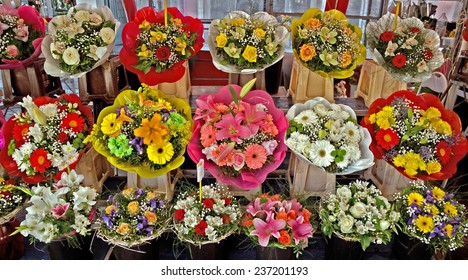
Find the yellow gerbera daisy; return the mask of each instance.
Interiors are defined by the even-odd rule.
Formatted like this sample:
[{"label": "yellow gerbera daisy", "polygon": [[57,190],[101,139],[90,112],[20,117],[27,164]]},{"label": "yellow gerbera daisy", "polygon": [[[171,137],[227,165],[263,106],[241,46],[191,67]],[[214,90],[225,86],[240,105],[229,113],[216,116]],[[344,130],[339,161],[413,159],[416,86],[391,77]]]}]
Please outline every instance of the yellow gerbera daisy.
[{"label": "yellow gerbera daisy", "polygon": [[140,127],[134,130],[134,135],[144,139],[144,144],[148,145],[154,142],[159,145],[163,143],[163,137],[168,134],[167,126],[161,122],[161,115],[157,114],[154,114],[151,120],[146,119],[148,118],[143,119]]},{"label": "yellow gerbera daisy", "polygon": [[437,200],[441,200],[445,196],[445,192],[441,189],[437,187],[434,187],[432,190],[432,196]]},{"label": "yellow gerbera daisy", "polygon": [[104,134],[112,136],[117,136],[120,132],[122,126],[122,122],[118,121],[117,118],[117,114],[113,113],[111,113],[104,117],[102,122],[101,125],[101,130]]},{"label": "yellow gerbera daisy", "polygon": [[147,152],[148,156],[149,159],[156,164],[162,165],[169,161],[170,161],[174,154],[174,150],[172,145],[170,142],[166,142],[161,145],[156,144],[158,143],[154,143],[148,146]]},{"label": "yellow gerbera daisy", "polygon": [[440,212],[438,208],[435,204],[428,204],[427,206],[430,213],[435,216],[436,215],[440,214]]},{"label": "yellow gerbera daisy", "polygon": [[424,233],[429,233],[433,231],[434,227],[434,222],[432,218],[432,217],[425,215],[419,215],[414,221],[415,224],[420,231]]},{"label": "yellow gerbera daisy", "polygon": [[447,224],[442,230],[446,233],[446,234],[450,239],[453,235],[453,226],[451,224]]},{"label": "yellow gerbera daisy", "polygon": [[444,204],[444,212],[448,214],[450,216],[448,217],[453,217],[459,214],[457,209],[452,203],[448,202]]},{"label": "yellow gerbera daisy", "polygon": [[413,192],[409,194],[407,199],[408,203],[408,205],[417,204],[419,206],[421,206],[423,204],[424,200],[423,196],[421,194]]}]

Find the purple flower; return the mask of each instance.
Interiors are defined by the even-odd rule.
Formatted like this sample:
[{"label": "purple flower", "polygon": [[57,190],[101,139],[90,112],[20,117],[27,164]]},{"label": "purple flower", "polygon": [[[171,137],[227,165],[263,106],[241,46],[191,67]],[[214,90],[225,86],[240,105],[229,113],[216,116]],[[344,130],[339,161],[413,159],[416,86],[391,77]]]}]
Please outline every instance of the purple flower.
[{"label": "purple flower", "polygon": [[167,122],[169,120],[170,114],[168,113],[164,113],[162,117],[162,122]]},{"label": "purple flower", "polygon": [[136,137],[131,140],[132,147],[133,145],[136,148],[138,156],[144,153],[143,143],[144,144],[143,138]]},{"label": "purple flower", "polygon": [[106,224],[108,229],[111,229],[113,225],[111,219],[112,218],[106,215],[104,215],[103,218],[103,220]]},{"label": "purple flower", "polygon": [[145,229],[148,233],[148,237],[151,236],[153,231],[153,227],[148,227]]},{"label": "purple flower", "polygon": [[442,230],[445,226],[445,224],[440,225],[442,226],[436,226],[433,231],[433,232],[430,233],[429,237],[432,238],[433,238],[437,236],[445,237],[446,235],[444,231]]},{"label": "purple flower", "polygon": [[140,188],[138,189],[137,189],[135,193],[135,197],[138,197],[142,195],[143,193],[144,195],[144,189]]},{"label": "purple flower", "polygon": [[419,151],[421,158],[427,161],[428,161],[432,158],[432,154],[430,150],[427,146],[421,146],[421,149],[420,147]]},{"label": "purple flower", "polygon": [[388,151],[387,152],[384,156],[384,160],[388,162],[392,162],[394,157],[397,155],[397,151],[396,149],[392,149]]},{"label": "purple flower", "polygon": [[452,224],[456,224],[458,225],[461,221],[462,220],[461,217],[457,217],[453,218],[449,218],[448,220],[448,223]]},{"label": "purple flower", "polygon": [[156,198],[154,198],[150,200],[150,206],[153,210],[154,209],[157,207],[157,202]]}]

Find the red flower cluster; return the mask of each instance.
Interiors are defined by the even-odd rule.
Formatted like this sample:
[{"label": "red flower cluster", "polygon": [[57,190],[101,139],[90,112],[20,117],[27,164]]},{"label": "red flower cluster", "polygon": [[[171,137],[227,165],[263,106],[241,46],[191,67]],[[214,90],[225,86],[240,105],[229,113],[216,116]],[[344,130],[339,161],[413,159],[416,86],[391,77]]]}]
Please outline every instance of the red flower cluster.
[{"label": "red flower cluster", "polygon": [[204,199],[203,202],[204,207],[208,209],[213,209],[213,205],[215,204],[215,200],[212,198],[206,198],[208,199]]},{"label": "red flower cluster", "polygon": [[386,31],[381,34],[380,39],[384,42],[389,42],[394,40],[395,36],[395,34],[391,31]]},{"label": "red flower cluster", "polygon": [[206,235],[205,232],[205,231],[208,226],[207,222],[205,220],[201,220],[194,228],[196,234],[203,236]]}]

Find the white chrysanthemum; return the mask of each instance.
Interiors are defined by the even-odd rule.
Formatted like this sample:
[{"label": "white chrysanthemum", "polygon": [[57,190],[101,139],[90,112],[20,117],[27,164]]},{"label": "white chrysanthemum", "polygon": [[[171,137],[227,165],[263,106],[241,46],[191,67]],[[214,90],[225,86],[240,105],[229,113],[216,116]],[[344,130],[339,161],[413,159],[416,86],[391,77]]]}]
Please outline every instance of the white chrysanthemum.
[{"label": "white chrysanthemum", "polygon": [[296,132],[292,132],[289,137],[289,139],[299,140],[299,138],[302,134],[298,132],[294,131]]},{"label": "white chrysanthemum", "polygon": [[300,152],[298,148],[298,143],[299,143],[297,139],[293,138],[288,138],[287,140],[286,138],[285,144],[292,150],[298,152]]},{"label": "white chrysanthemum", "polygon": [[336,163],[338,168],[342,169],[346,169],[349,165],[350,163],[349,159],[345,158],[345,159],[341,161]]},{"label": "white chrysanthemum", "polygon": [[20,149],[15,149],[15,150],[12,155],[12,159],[15,161],[18,166],[20,165],[23,160],[25,156],[24,155],[21,151]]},{"label": "white chrysanthemum", "polygon": [[21,146],[19,150],[20,150],[23,155],[29,155],[36,149],[36,145],[30,142],[26,142]]},{"label": "white chrysanthemum", "polygon": [[331,152],[335,150],[334,146],[329,143],[331,142],[324,140],[320,140],[313,143],[312,142],[311,146],[309,154],[312,161],[315,165],[322,167],[326,167],[330,166],[334,159],[334,158],[331,154]]},{"label": "white chrysanthemum", "polygon": [[301,112],[295,117],[294,116],[294,121],[296,121],[298,123],[305,125],[315,125],[318,119],[317,115],[311,110],[305,110]]},{"label": "white chrysanthemum", "polygon": [[361,137],[358,126],[355,124],[351,122],[346,122],[344,126],[342,127],[341,132],[345,135],[345,139],[347,139],[349,143],[350,142],[356,143],[360,141],[361,139]]},{"label": "white chrysanthemum", "polygon": [[49,104],[43,105],[39,107],[42,112],[49,118],[57,114],[57,104],[55,103],[51,103]]},{"label": "white chrysanthemum", "polygon": [[33,137],[35,142],[38,143],[39,143],[43,140],[44,136],[44,135],[41,129],[39,124],[36,124],[32,127],[30,127],[28,132],[27,135]]},{"label": "white chrysanthemum", "polygon": [[341,147],[346,151],[345,159],[349,159],[352,162],[359,160],[361,157],[361,152],[358,145],[345,145]]},{"label": "white chrysanthemum", "polygon": [[50,153],[47,155],[49,160],[50,160],[53,167],[58,167],[63,165],[64,163],[66,166],[66,162],[63,159],[61,155],[59,153],[55,153],[51,154]]},{"label": "white chrysanthemum", "polygon": [[64,154],[71,153],[77,152],[76,151],[76,150],[71,143],[68,142],[62,145],[62,151]]},{"label": "white chrysanthemum", "polygon": [[79,155],[80,154],[76,151],[73,152],[64,154],[64,160],[68,165],[69,163],[69,165],[73,163],[77,160],[78,160]]}]

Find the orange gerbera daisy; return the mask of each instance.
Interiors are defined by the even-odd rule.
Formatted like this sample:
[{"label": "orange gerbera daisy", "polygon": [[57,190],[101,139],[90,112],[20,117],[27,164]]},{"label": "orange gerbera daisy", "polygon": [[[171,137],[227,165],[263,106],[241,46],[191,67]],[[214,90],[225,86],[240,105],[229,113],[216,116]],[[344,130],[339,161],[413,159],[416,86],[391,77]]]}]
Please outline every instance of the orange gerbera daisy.
[{"label": "orange gerbera daisy", "polygon": [[216,128],[210,125],[205,125],[201,130],[201,137],[200,135],[201,145],[202,143],[203,147],[207,147],[213,144],[216,140],[216,132],[217,132]]},{"label": "orange gerbera daisy", "polygon": [[262,168],[267,158],[267,153],[265,149],[262,145],[257,144],[253,144],[248,146],[244,152],[246,163],[249,168],[254,169],[258,169]]},{"label": "orange gerbera daisy", "polygon": [[83,131],[85,121],[83,117],[76,113],[70,113],[64,119],[63,118],[59,128],[66,129],[70,129],[75,133],[79,133]]},{"label": "orange gerbera daisy", "polygon": [[46,169],[50,167],[51,163],[51,162],[48,158],[48,153],[42,148],[38,149],[37,149],[31,154],[30,159],[30,161],[31,165],[36,172],[45,172]]},{"label": "orange gerbera daisy", "polygon": [[168,130],[166,125],[161,122],[161,115],[155,113],[150,121],[146,118],[142,120],[142,123],[140,127],[134,130],[134,135],[144,139],[144,144],[148,145],[153,142],[159,145],[163,144],[163,136],[168,135]]}]

